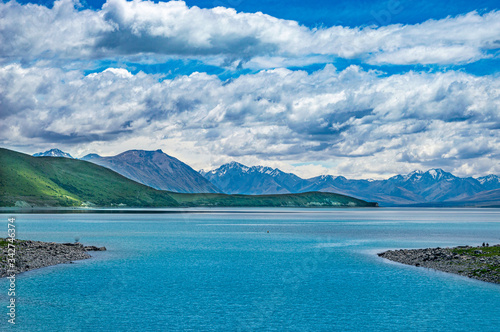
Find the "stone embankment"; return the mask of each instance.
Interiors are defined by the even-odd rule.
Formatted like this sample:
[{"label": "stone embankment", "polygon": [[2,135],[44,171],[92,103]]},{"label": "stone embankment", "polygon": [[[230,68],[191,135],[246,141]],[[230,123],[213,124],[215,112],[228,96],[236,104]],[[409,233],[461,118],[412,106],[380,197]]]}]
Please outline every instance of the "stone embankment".
[{"label": "stone embankment", "polygon": [[478,247],[464,246],[449,248],[408,249],[386,251],[378,254],[378,256],[397,262],[413,266],[429,268],[450,273],[453,273],[484,281],[500,284],[500,244],[492,246],[482,246]]},{"label": "stone embankment", "polygon": [[[65,263],[71,263],[72,261],[86,259],[92,257],[86,252],[91,251],[105,251],[106,247],[86,246],[79,243],[63,243],[45,242],[25,240],[16,240],[12,243],[4,239],[0,239],[0,277],[4,277],[8,276],[12,273],[18,274],[27,271],[44,267]],[[9,265],[13,262],[8,259],[15,259],[13,266]],[[10,250],[9,252],[9,243],[11,243]]]}]

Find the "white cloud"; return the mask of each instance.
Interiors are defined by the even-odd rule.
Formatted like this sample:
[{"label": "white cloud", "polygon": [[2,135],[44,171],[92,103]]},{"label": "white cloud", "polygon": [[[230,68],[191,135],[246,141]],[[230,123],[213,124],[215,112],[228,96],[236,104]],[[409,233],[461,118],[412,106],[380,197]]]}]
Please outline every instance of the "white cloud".
[{"label": "white cloud", "polygon": [[311,29],[292,21],[280,19],[260,13],[243,13],[224,7],[209,9],[189,7],[182,1],[163,2],[108,0],[99,11],[76,10],[71,0],[56,1],[52,9],[32,4],[22,5],[12,2],[0,3],[0,56],[4,61],[51,59],[99,59],[117,56],[132,56],[143,54],[208,57],[222,56],[225,63],[237,63],[254,59],[248,66],[262,68],[324,61],[325,57],[358,58],[373,64],[447,64],[466,63],[489,57],[490,51],[499,48],[498,39],[500,35],[500,12],[495,11],[483,14],[473,12],[460,16],[428,21],[413,25],[392,25],[376,28],[371,27],[353,28],[338,26]]},{"label": "white cloud", "polygon": [[[365,177],[380,178],[418,168],[443,167],[460,175],[500,174],[500,82],[495,75],[479,77],[461,72],[428,73],[416,72],[389,76],[355,66],[339,71],[331,65],[311,74],[280,68],[330,62],[337,57],[356,58],[371,64],[447,64],[466,63],[489,57],[500,45],[500,12],[473,13],[411,25],[393,25],[377,28],[353,28],[338,26],[311,29],[293,22],[258,13],[241,13],[222,7],[210,9],[190,8],[183,2],[156,3],[143,1],[108,0],[101,10],[82,10],[76,1],[60,0],[51,8],[32,4],[0,3],[0,138],[5,146],[36,152],[51,147],[62,147],[77,155],[92,152],[115,154],[131,148],[162,149],[197,168],[213,167],[234,160],[250,165],[269,165],[307,177],[328,173],[357,178]],[[133,74],[122,68],[108,68],[100,72],[84,75],[85,62],[106,59],[125,61],[128,57],[149,65],[174,57],[199,59],[211,65],[245,66],[258,72],[224,81],[203,72],[164,80],[157,75]]]},{"label": "white cloud", "polygon": [[[108,73],[108,72],[113,74],[113,76],[117,76],[123,78],[130,78],[134,76],[127,70],[122,68],[108,68],[104,70],[103,73]],[[97,77],[101,74],[97,73],[93,73],[88,75],[89,78],[96,77]]]},{"label": "white cloud", "polygon": [[[199,169],[232,160],[253,164],[297,164],[317,161],[333,165],[328,172],[353,177],[379,177],[417,168],[444,167],[468,174],[471,168],[463,165],[480,165],[480,172],[500,173],[499,164],[500,138],[498,134],[500,119],[500,83],[495,76],[478,77],[461,72],[431,73],[410,73],[386,77],[374,71],[364,71],[355,65],[339,72],[331,65],[311,74],[285,69],[266,70],[226,81],[204,73],[161,80],[157,76],[140,73],[134,75],[124,69],[111,68],[85,76],[82,72],[45,67],[24,67],[18,64],[0,66],[0,98],[1,112],[0,137],[6,146],[30,146],[37,151],[56,144],[76,151],[118,153],[133,147],[148,149],[162,148]],[[315,175],[297,167],[298,174]]]}]

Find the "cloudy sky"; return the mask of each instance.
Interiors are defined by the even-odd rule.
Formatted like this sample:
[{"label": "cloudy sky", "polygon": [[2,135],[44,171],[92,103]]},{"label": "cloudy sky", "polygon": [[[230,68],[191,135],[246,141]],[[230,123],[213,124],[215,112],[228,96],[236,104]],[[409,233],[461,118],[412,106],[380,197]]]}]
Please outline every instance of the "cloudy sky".
[{"label": "cloudy sky", "polygon": [[90,153],[113,155],[129,149],[160,149],[198,169],[211,169],[233,160],[249,165],[273,166],[306,177],[323,174],[342,175],[351,178],[381,178],[418,169],[441,168],[461,176],[500,175],[500,7],[498,1],[389,1],[227,0],[179,1],[161,2],[113,0],[0,2],[0,146],[31,154],[57,147],[77,157]]}]

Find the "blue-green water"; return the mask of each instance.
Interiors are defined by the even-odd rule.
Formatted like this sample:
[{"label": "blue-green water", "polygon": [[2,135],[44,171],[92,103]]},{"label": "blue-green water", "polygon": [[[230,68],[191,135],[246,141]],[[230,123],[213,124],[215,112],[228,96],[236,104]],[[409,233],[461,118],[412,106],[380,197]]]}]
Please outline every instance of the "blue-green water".
[{"label": "blue-green water", "polygon": [[[375,254],[386,249],[465,245],[478,245],[483,242],[500,243],[500,209],[276,209],[244,210],[212,210],[208,213],[122,214],[16,214],[17,238],[64,242],[79,238],[82,243],[108,247],[108,251],[93,253],[93,259],[28,272],[17,276],[17,315],[15,329],[7,323],[7,279],[0,280],[1,321],[0,330],[39,331],[262,331],[403,330],[498,331],[500,326],[500,286],[440,272],[393,263],[381,259]],[[3,224],[7,233],[7,214],[2,214]]]}]

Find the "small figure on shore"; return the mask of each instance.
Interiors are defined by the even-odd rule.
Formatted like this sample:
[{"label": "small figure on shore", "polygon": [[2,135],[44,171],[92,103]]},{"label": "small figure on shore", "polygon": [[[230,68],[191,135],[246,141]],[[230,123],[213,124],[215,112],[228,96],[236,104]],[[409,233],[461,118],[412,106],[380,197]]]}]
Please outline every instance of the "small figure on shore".
[{"label": "small figure on shore", "polygon": [[486,243],[486,247],[489,247],[489,243]]},{"label": "small figure on shore", "polygon": [[485,247],[485,243],[483,241],[482,246]]}]

